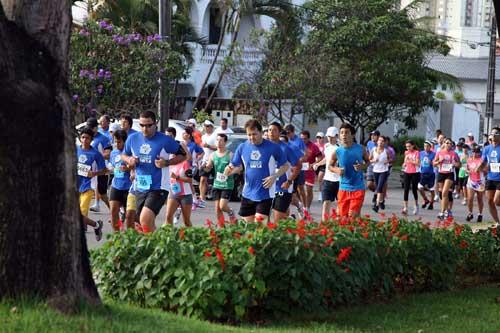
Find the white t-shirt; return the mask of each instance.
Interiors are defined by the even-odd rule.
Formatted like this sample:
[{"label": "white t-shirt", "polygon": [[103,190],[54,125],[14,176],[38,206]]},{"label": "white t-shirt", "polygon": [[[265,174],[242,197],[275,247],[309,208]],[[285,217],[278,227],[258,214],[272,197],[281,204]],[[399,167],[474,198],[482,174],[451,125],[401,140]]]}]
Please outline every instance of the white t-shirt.
[{"label": "white t-shirt", "polygon": [[372,150],[373,157],[378,160],[377,161],[372,163],[373,165],[373,172],[380,173],[382,173],[388,171],[389,167],[388,163],[388,157],[387,150],[385,149],[380,153],[377,152],[377,147]]},{"label": "white t-shirt", "polygon": [[324,152],[326,159],[325,171],[324,180],[327,180],[333,182],[338,182],[340,181],[340,177],[341,176],[336,173],[331,172],[329,169],[329,165],[330,165],[333,152],[338,148],[338,145],[336,144],[333,145],[329,143],[325,144]]},{"label": "white t-shirt", "polygon": [[[211,146],[215,146],[216,144],[216,136],[217,136],[213,131],[212,134],[210,134],[206,133],[202,135],[202,142],[203,146],[206,143]],[[202,159],[203,162],[207,162],[210,156],[214,151],[212,149],[202,146],[204,153],[204,155]]]},{"label": "white t-shirt", "polygon": [[220,126],[216,128],[214,132],[216,134],[221,134],[219,133],[228,134],[232,134],[234,133],[229,127],[224,130],[223,130]]}]

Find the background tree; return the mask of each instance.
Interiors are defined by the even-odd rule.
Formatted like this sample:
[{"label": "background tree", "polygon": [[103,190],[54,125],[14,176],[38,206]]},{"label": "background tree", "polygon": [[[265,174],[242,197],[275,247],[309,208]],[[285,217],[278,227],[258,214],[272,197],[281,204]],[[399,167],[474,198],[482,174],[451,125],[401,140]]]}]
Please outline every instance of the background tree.
[{"label": "background tree", "polygon": [[305,85],[307,101],[315,111],[314,115],[320,117],[331,111],[343,121],[349,122],[363,131],[376,128],[387,119],[395,119],[403,122],[407,128],[414,128],[416,124],[416,116],[428,108],[436,108],[433,91],[443,76],[427,67],[430,57],[436,53],[447,54],[449,49],[445,42],[429,31],[418,29],[408,14],[412,6],[399,10],[399,0],[360,0],[356,1],[344,0],[333,1],[325,0],[313,0],[306,5],[309,9],[305,11],[305,23],[309,28],[308,38],[302,49],[301,57],[313,60],[305,63],[307,72]]},{"label": "background tree", "polygon": [[0,147],[0,176],[3,181],[0,193],[0,298],[7,297],[34,296],[50,300],[50,304],[67,311],[74,309],[82,299],[94,303],[99,303],[99,297],[91,275],[85,237],[79,213],[76,188],[74,129],[74,124],[68,88],[68,57],[71,23],[70,2],[62,0],[1,0],[0,12],[0,99],[4,116],[0,118],[0,130],[2,134],[2,143]]}]

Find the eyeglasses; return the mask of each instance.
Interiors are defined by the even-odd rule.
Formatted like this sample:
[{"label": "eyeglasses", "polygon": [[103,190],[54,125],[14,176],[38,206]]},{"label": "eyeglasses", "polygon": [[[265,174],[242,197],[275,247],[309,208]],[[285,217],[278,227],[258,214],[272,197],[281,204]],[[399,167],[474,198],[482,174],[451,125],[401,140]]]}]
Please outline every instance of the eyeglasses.
[{"label": "eyeglasses", "polygon": [[150,124],[140,124],[139,123],[140,127],[143,127],[150,128],[156,124],[152,123]]}]

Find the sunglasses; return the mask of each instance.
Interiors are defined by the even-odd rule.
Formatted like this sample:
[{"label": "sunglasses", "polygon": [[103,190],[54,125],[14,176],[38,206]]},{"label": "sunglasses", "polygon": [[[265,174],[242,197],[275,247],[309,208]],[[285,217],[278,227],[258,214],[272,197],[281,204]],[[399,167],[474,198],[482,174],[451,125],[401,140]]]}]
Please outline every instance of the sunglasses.
[{"label": "sunglasses", "polygon": [[140,124],[139,123],[140,127],[143,127],[150,128],[156,124],[153,123],[151,124]]}]

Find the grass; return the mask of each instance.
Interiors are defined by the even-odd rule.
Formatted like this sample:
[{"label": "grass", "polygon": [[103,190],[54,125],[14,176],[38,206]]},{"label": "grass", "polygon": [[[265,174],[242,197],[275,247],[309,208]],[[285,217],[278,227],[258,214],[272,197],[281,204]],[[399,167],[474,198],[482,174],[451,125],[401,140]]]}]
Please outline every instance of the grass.
[{"label": "grass", "polygon": [[151,309],[143,309],[120,303],[108,303],[104,306],[92,309],[86,308],[78,315],[65,316],[51,310],[42,304],[31,302],[0,302],[0,332],[138,332],[142,333],[171,332],[258,332],[266,333],[283,332],[297,333],[302,332],[394,332],[403,333],[407,332],[474,333],[500,333],[500,306],[496,298],[500,297],[500,288],[497,284],[463,290],[439,293],[429,293],[394,299],[390,304],[375,304],[345,308],[326,317],[311,319],[277,320],[260,327],[248,325],[236,327],[211,323],[182,317],[173,314]]}]

